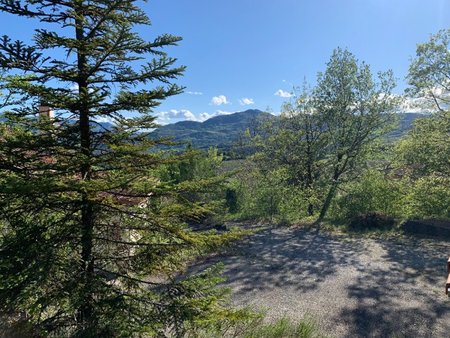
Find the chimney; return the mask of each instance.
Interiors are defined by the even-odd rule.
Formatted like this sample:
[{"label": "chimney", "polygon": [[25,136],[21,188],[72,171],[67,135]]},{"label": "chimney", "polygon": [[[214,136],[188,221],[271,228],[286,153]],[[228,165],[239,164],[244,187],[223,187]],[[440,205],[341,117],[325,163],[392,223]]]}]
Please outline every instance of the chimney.
[{"label": "chimney", "polygon": [[54,119],[54,110],[46,103],[41,102],[40,106],[39,107],[39,117],[42,119]]}]

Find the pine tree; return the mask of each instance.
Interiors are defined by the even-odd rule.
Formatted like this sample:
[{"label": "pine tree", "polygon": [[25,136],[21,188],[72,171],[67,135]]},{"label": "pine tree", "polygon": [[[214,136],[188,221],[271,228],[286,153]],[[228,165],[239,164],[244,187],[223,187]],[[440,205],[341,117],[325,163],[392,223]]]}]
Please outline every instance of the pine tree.
[{"label": "pine tree", "polygon": [[[37,334],[61,336],[102,337],[167,334],[174,331],[180,337],[185,331],[186,323],[209,322],[232,313],[221,308],[221,291],[213,288],[218,279],[212,271],[189,277],[176,274],[186,261],[234,236],[190,231],[184,222],[205,212],[205,206],[192,203],[181,197],[183,193],[200,190],[211,184],[211,180],[189,181],[171,185],[158,177],[158,166],[176,161],[176,157],[156,151],[154,147],[162,142],[150,139],[144,131],[155,127],[152,111],[162,100],[183,90],[172,82],[183,73],[184,67],[176,66],[176,60],[166,55],[163,49],[180,41],[179,37],[164,34],[147,43],[136,32],[136,26],[149,26],[151,22],[135,0],[64,0],[22,1],[0,0],[0,10],[22,18],[38,20],[46,28],[36,29],[32,47],[5,36],[0,40],[0,64],[6,73],[2,83],[4,112],[2,119],[0,143],[0,311],[10,316],[21,315]],[[112,125],[101,124],[103,120],[111,121]],[[60,30],[51,30],[56,24]]]}]

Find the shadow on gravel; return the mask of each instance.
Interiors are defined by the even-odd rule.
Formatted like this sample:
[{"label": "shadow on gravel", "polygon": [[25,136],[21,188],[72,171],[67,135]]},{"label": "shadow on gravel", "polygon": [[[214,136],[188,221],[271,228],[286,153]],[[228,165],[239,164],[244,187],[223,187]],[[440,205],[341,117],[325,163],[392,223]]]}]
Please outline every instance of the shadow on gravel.
[{"label": "shadow on gravel", "polygon": [[328,235],[301,229],[296,230],[268,229],[240,243],[236,249],[234,255],[226,257],[223,261],[227,267],[225,274],[226,280],[225,285],[233,285],[235,295],[255,290],[266,291],[277,288],[289,286],[300,292],[314,290],[331,275],[336,273],[338,266],[342,264],[356,264],[355,258],[359,252],[364,250],[363,246],[353,241],[347,243]]},{"label": "shadow on gravel", "polygon": [[429,241],[425,243],[414,239],[404,239],[400,241],[384,241],[379,243],[383,249],[384,254],[364,269],[361,269],[357,281],[348,287],[348,294],[349,298],[356,300],[356,307],[346,308],[336,315],[336,320],[342,321],[348,325],[353,337],[450,337],[450,301],[443,295],[446,269],[446,261],[449,247],[445,245],[434,244]]},{"label": "shadow on gravel", "polygon": [[263,306],[284,311],[290,306],[289,313],[294,316],[308,311],[311,305],[323,328],[330,336],[349,337],[450,337],[450,300],[443,294],[446,274],[446,259],[450,251],[450,243],[409,238],[391,239],[350,238],[302,229],[277,229],[269,228],[242,241],[225,254],[202,263],[197,268],[219,261],[225,262],[224,275],[227,279],[224,285],[233,288],[233,298],[247,303],[261,297]]}]

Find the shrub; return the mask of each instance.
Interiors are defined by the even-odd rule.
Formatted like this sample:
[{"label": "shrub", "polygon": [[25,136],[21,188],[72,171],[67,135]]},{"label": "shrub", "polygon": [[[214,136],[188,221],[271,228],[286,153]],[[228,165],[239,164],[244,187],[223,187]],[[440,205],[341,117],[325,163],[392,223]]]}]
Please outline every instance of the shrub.
[{"label": "shrub", "polygon": [[384,230],[391,229],[395,224],[395,220],[391,217],[380,213],[374,212],[370,212],[353,217],[349,225],[349,229],[353,231],[370,230]]},{"label": "shrub", "polygon": [[359,180],[349,183],[343,187],[344,193],[338,196],[335,201],[332,208],[331,213],[332,218],[343,221],[350,220],[362,214],[377,213],[388,215],[392,217],[398,217],[402,216],[403,188],[402,181],[395,180],[388,177],[383,173],[375,170],[368,170]]},{"label": "shrub", "polygon": [[429,176],[421,177],[416,181],[407,197],[407,216],[411,218],[450,218],[450,178],[436,175],[431,175]]},{"label": "shrub", "polygon": [[279,213],[279,206],[282,195],[282,187],[279,176],[268,173],[263,173],[256,169],[252,168],[244,168],[238,175],[235,181],[229,185],[235,189],[237,197],[238,213],[237,218],[246,219],[256,219],[273,220]]},{"label": "shrub", "polygon": [[267,220],[274,222],[285,221],[289,223],[301,220],[308,216],[307,212],[309,203],[313,203],[317,210],[321,200],[312,192],[296,187],[291,184],[286,183],[286,173],[283,169],[270,171],[263,171],[250,167],[243,170],[239,173],[233,181],[229,183],[229,189],[235,191],[237,200],[237,213],[231,207],[234,202],[233,192],[227,192],[227,206],[229,211],[235,219],[250,219]]}]

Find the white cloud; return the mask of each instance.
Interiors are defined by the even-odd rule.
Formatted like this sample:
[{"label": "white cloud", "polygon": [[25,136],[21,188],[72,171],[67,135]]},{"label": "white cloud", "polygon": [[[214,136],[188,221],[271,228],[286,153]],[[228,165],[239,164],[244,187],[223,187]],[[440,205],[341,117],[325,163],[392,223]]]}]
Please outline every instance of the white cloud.
[{"label": "white cloud", "polygon": [[273,94],[280,97],[287,98],[292,97],[292,94],[288,92],[281,89],[278,90]]},{"label": "white cloud", "polygon": [[75,83],[71,85],[69,89],[72,93],[77,93],[79,89],[79,85],[76,83]]},{"label": "white cloud", "polygon": [[431,102],[424,98],[416,98],[406,97],[404,101],[401,104],[399,108],[399,112],[404,113],[402,112],[409,113],[429,113],[434,110],[434,106],[430,104]]},{"label": "white cloud", "polygon": [[445,95],[447,94],[448,97],[448,93],[444,93],[446,92],[442,89],[444,88],[439,87],[435,87],[431,89],[432,94],[439,97],[443,95]]},{"label": "white cloud", "polygon": [[97,122],[100,123],[109,123],[114,124],[115,122],[111,117],[107,116],[97,116],[93,119]]},{"label": "white cloud", "polygon": [[[69,88],[69,89],[72,93],[73,94],[78,94],[79,89],[79,85],[76,83],[72,84]],[[89,93],[91,93],[95,90],[92,88],[90,88],[88,89]]]},{"label": "white cloud", "polygon": [[243,98],[239,100],[240,104],[243,105],[250,105],[254,104],[254,100],[250,98]]},{"label": "white cloud", "polygon": [[183,113],[183,115],[186,120],[193,121],[197,121],[197,119],[195,115],[191,112],[187,110],[186,109]]},{"label": "white cloud", "polygon": [[159,124],[163,125],[176,122],[180,120],[197,121],[199,120],[191,111],[184,109],[179,110],[173,109],[172,110],[158,113],[158,116],[156,122]]},{"label": "white cloud", "polygon": [[217,111],[213,113],[209,113],[205,112],[201,113],[198,119],[198,121],[202,122],[214,117],[222,115],[227,115],[235,113],[236,112],[225,111],[221,110],[217,110]]},{"label": "white cloud", "polygon": [[436,112],[440,109],[444,110],[448,110],[450,107],[450,92],[441,87],[434,87],[420,93],[420,96],[414,97],[405,97],[400,107],[400,112],[427,113],[431,113]]},{"label": "white cloud", "polygon": [[191,95],[203,95],[203,92],[195,91],[187,91],[184,93]]},{"label": "white cloud", "polygon": [[235,113],[235,112],[226,111],[218,110],[212,115],[214,116],[225,115],[229,115]]},{"label": "white cloud", "polygon": [[220,95],[212,98],[211,103],[213,105],[220,106],[218,105],[227,104],[231,103],[227,100],[227,99],[225,95]]},{"label": "white cloud", "polygon": [[163,125],[174,123],[180,121],[186,120],[188,121],[203,122],[210,118],[222,115],[226,115],[233,114],[234,112],[218,110],[213,113],[204,112],[198,115],[197,115],[186,109],[177,110],[173,109],[171,110],[158,113],[156,123]]}]

